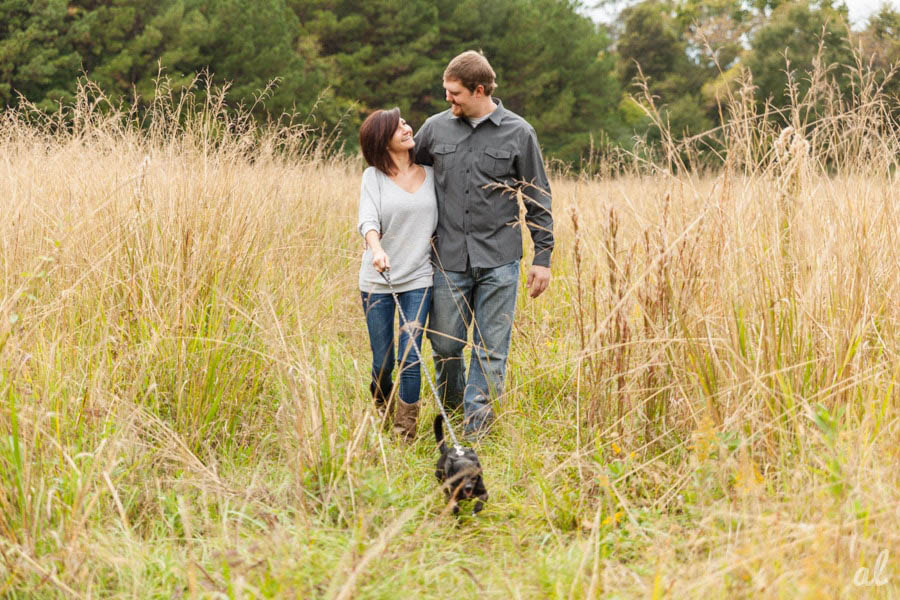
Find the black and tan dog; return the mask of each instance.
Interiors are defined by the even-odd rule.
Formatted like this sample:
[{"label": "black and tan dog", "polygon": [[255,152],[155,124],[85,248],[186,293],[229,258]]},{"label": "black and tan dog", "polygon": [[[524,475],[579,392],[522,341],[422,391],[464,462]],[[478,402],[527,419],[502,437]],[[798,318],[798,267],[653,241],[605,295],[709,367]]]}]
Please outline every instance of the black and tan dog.
[{"label": "black and tan dog", "polygon": [[482,478],[482,468],[474,450],[470,448],[448,448],[444,440],[442,414],[437,414],[434,421],[434,432],[440,452],[440,457],[437,463],[436,476],[441,483],[448,500],[452,504],[454,516],[459,513],[458,501],[466,499],[475,499],[473,514],[477,513],[483,509],[484,502],[488,501],[488,494]]}]

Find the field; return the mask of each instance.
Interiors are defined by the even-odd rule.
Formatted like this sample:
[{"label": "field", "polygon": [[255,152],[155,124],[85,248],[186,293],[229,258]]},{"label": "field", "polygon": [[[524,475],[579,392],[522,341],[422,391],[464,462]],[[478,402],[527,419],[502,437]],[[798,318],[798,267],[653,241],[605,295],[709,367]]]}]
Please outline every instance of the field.
[{"label": "field", "polygon": [[433,404],[424,409],[418,442],[406,445],[382,429],[367,390],[369,353],[356,282],[362,243],[355,229],[361,164],[312,141],[304,125],[253,131],[213,99],[195,109],[162,101],[144,122],[82,99],[66,129],[25,110],[6,113],[0,124],[0,591],[1,598],[855,598],[900,596],[900,316],[898,128],[877,96],[862,89],[856,106],[828,107],[826,86],[797,102],[790,130],[770,125],[739,96],[731,99],[732,121],[720,135],[728,158],[721,169],[689,172],[680,164],[692,151],[669,142],[661,159],[623,158],[615,176],[553,176],[556,238],[551,289],[534,301],[521,289],[507,381],[494,433],[478,445],[491,500],[479,517],[452,518],[434,481]]}]

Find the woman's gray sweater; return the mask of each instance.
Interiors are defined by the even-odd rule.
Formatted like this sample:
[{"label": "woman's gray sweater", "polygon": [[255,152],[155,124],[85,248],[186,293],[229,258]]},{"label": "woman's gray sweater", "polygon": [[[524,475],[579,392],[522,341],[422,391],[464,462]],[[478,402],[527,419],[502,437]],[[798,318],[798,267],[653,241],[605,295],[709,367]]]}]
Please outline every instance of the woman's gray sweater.
[{"label": "woman's gray sweater", "polygon": [[[415,193],[405,191],[378,169],[369,166],[363,173],[359,209],[358,230],[364,238],[368,231],[375,230],[381,233],[381,244],[390,259],[390,275],[395,291],[399,292],[433,286],[433,268],[431,262],[431,239],[437,224],[437,208],[432,167],[425,166],[426,178]],[[372,250],[366,246],[359,275],[359,286],[361,291],[372,293],[389,293],[390,289],[382,277],[372,266]]]}]

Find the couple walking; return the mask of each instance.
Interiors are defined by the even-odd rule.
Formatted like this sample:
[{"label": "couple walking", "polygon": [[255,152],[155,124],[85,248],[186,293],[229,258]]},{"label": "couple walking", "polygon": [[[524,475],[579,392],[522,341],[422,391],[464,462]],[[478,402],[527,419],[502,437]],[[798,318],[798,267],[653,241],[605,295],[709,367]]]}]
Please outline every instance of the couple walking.
[{"label": "couple walking", "polygon": [[[360,129],[360,142],[368,167],[363,174],[358,227],[366,241],[359,281],[373,357],[371,391],[379,408],[394,411],[394,430],[411,441],[416,435],[421,379],[419,357],[410,343],[413,339],[420,349],[426,317],[434,357],[438,392],[447,409],[463,408],[465,435],[475,439],[486,432],[494,419],[491,401],[502,393],[516,301],[522,245],[516,189],[522,192],[535,253],[526,282],[533,299],[548,287],[553,243],[550,189],[534,128],[492,96],[496,76],[485,56],[471,50],[453,58],[442,75],[449,109],[429,118],[415,135],[396,109],[371,113]],[[394,297],[381,272],[387,270],[407,323],[401,323],[397,357],[394,348]],[[400,362],[397,402],[390,402],[393,369]],[[470,327],[474,336],[467,376],[463,354]]]}]

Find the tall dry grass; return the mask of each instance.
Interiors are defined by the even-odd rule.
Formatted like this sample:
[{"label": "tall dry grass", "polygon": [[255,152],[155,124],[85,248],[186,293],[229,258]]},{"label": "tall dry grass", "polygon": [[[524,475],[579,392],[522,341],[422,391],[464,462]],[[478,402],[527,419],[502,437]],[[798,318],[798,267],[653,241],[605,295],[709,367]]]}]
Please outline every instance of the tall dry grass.
[{"label": "tall dry grass", "polygon": [[[615,178],[555,178],[556,247],[552,288],[535,302],[521,294],[505,393],[495,434],[480,446],[492,500],[482,516],[457,522],[447,515],[430,474],[435,457],[427,426],[411,448],[383,433],[367,396],[368,350],[355,280],[362,244],[354,230],[360,164],[331,156],[302,125],[256,128],[225,110],[225,97],[207,92],[205,102],[163,94],[145,116],[121,112],[87,88],[66,121],[8,110],[0,122],[0,432],[0,597],[398,597],[565,597],[890,597],[897,593],[900,513],[897,286],[899,127],[869,73],[860,67],[858,95],[846,105],[820,70],[808,96],[796,97],[785,128],[751,102],[752,81],[722,101],[730,119],[722,129],[683,143],[667,137],[658,161],[632,155]],[[699,175],[685,168],[701,146],[722,153],[723,168]]]}]

